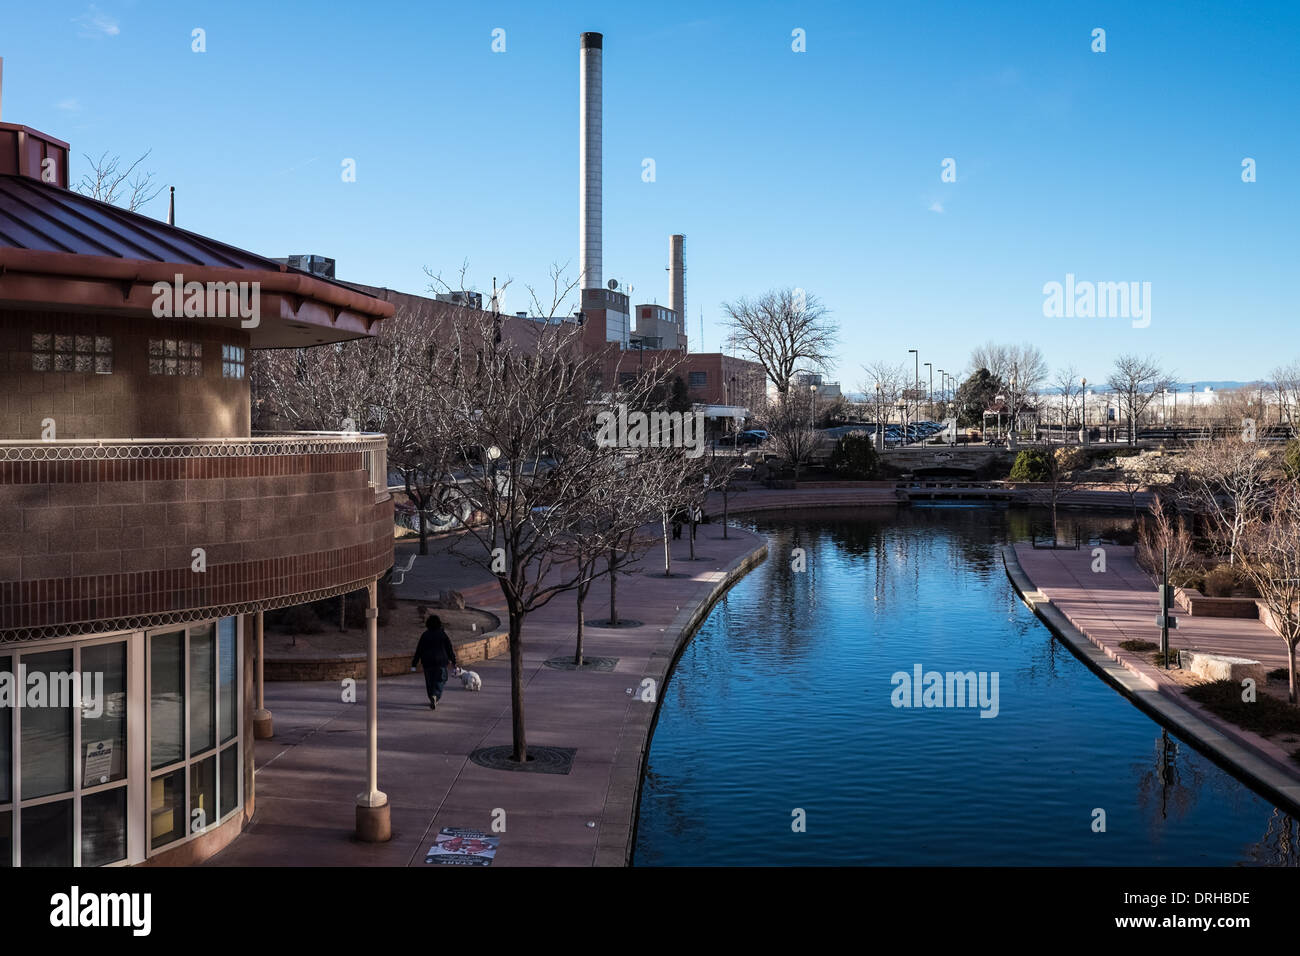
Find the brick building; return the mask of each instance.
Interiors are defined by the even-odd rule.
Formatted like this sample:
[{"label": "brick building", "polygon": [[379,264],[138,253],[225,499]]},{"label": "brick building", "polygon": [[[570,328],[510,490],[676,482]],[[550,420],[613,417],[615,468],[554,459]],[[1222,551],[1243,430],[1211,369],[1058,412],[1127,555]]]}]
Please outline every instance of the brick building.
[{"label": "brick building", "polygon": [[[372,335],[394,307],[356,290],[69,191],[67,144],[24,127],[0,123],[0,866],[183,863],[205,858],[235,837],[251,817],[254,803],[253,737],[269,734],[269,715],[259,710],[258,650],[263,610],[368,588],[392,565],[392,507],[387,490],[384,435],[251,435],[248,356],[253,349],[310,346]],[[361,835],[382,838],[386,802],[372,774],[357,813]]]}]

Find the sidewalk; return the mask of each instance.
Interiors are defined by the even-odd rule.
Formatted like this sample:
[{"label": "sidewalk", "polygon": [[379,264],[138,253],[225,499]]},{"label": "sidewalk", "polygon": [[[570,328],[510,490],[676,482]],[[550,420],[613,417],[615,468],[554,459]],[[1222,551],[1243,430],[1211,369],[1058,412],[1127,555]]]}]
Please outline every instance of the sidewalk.
[{"label": "sidewalk", "polygon": [[[1091,550],[1051,551],[1020,544],[1002,549],[1009,578],[1036,615],[1092,668],[1137,705],[1247,779],[1289,813],[1300,812],[1300,767],[1281,743],[1235,726],[1189,698],[1186,685],[1142,655],[1118,647],[1126,640],[1158,641],[1158,596],[1152,581],[1137,567],[1131,548],[1107,547],[1107,572],[1093,573]],[[1258,620],[1180,616],[1178,629],[1170,632],[1170,645],[1176,649],[1196,649],[1258,659],[1268,670],[1285,665],[1285,650],[1279,637]]]},{"label": "sidewalk", "polygon": [[[472,749],[512,742],[508,656],[473,665],[483,682],[482,692],[470,693],[452,680],[436,713],[429,709],[421,674],[381,679],[379,694],[379,784],[391,803],[393,839],[385,844],[364,844],[353,839],[355,798],[365,785],[365,683],[359,681],[357,703],[343,703],[335,682],[267,684],[267,705],[275,717],[275,738],[257,742],[255,816],[246,831],[208,864],[222,866],[419,866],[441,827],[469,827],[492,833],[493,809],[505,810],[506,829],[493,865],[624,865],[628,858],[642,763],[658,703],[644,703],[635,692],[646,677],[655,680],[659,699],[674,652],[713,599],[766,552],[761,537],[732,528],[725,542],[718,524],[702,526],[696,550],[711,560],[686,562],[688,541],[673,541],[673,570],[691,577],[652,577],[663,557],[653,548],[643,561],[647,571],[619,580],[619,615],[644,622],[637,629],[587,629],[585,655],[619,658],[612,672],[575,672],[545,667],[545,659],[574,653],[575,609],[573,594],[561,595],[527,619],[524,654],[525,712],[529,744],[577,748],[569,775],[488,770],[467,760]],[[422,575],[408,579],[416,592],[450,587],[435,571],[448,560],[443,546]],[[608,581],[594,585],[585,609],[588,621],[608,616]],[[492,601],[475,602],[506,619],[498,591]]]}]

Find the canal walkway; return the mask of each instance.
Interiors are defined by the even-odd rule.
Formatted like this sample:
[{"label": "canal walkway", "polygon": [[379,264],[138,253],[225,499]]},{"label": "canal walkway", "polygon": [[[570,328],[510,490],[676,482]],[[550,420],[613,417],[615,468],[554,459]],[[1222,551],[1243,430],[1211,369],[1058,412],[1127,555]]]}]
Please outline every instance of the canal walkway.
[{"label": "canal walkway", "polygon": [[[1020,544],[1003,549],[1009,576],[1024,600],[1049,627],[1091,666],[1136,704],[1228,764],[1280,803],[1300,811],[1300,768],[1281,745],[1227,722],[1186,696],[1187,684],[1152,662],[1146,655],[1121,648],[1120,643],[1135,640],[1159,642],[1159,599],[1152,579],[1138,567],[1131,547],[1106,546],[1106,572],[1094,572],[1091,550],[1048,550]],[[1280,637],[1259,620],[1181,615],[1170,635],[1170,648],[1197,650],[1258,660],[1269,670],[1286,665],[1286,653]]]},{"label": "canal walkway", "polygon": [[[379,786],[390,798],[393,838],[385,844],[364,844],[353,838],[355,797],[365,782],[365,682],[357,682],[355,703],[344,703],[339,682],[268,683],[266,703],[274,715],[275,737],[255,742],[256,791],[253,821],[209,866],[420,866],[441,828],[467,828],[500,835],[494,865],[626,865],[630,856],[641,770],[665,678],[678,649],[722,592],[767,554],[762,537],[732,527],[726,541],[718,524],[702,525],[695,545],[700,558],[689,562],[687,539],[672,541],[674,578],[662,577],[662,550],[651,548],[641,573],[619,578],[619,617],[641,622],[639,626],[619,629],[587,627],[584,655],[612,659],[612,670],[575,672],[546,666],[547,659],[573,656],[576,622],[574,595],[561,595],[526,620],[524,656],[525,710],[529,747],[574,748],[571,773],[563,774],[488,769],[469,760],[472,750],[511,744],[510,667],[506,656],[472,665],[484,682],[480,693],[468,692],[452,679],[436,712],[429,709],[421,674],[384,678],[379,684]],[[506,619],[499,593],[481,587],[470,572],[455,577],[444,539],[430,560],[418,559],[399,594],[417,599],[434,596],[453,579],[476,604]],[[608,616],[608,581],[595,584],[585,607],[588,621]]]}]

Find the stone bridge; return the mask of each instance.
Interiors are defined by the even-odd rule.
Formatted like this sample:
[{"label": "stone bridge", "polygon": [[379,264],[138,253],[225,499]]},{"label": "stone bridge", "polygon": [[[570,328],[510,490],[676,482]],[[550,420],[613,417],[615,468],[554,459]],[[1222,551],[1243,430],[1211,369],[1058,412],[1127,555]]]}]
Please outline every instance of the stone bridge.
[{"label": "stone bridge", "polygon": [[904,472],[917,473],[929,473],[971,474],[999,459],[1004,459],[1008,471],[1014,459],[1014,455],[1001,448],[984,445],[913,445],[886,449],[883,454],[884,460]]}]

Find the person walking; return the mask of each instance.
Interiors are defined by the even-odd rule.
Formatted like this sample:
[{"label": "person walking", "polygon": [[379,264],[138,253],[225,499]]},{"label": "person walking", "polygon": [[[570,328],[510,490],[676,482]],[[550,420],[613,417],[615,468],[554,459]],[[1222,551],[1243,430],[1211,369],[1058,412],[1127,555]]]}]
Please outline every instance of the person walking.
[{"label": "person walking", "polygon": [[426,620],[426,628],[419,639],[410,670],[414,671],[417,661],[423,668],[430,708],[435,710],[448,678],[448,666],[456,666],[456,658],[453,646],[438,616],[430,615]]}]

